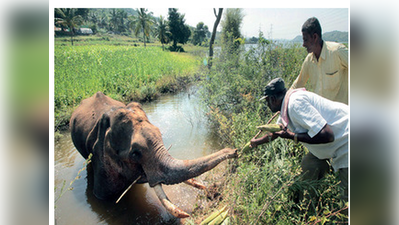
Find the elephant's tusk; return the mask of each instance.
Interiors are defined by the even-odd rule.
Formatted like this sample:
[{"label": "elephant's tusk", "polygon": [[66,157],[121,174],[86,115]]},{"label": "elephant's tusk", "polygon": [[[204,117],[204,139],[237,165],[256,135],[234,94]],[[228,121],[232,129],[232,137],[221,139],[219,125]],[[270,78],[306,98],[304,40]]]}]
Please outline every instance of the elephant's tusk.
[{"label": "elephant's tusk", "polygon": [[206,186],[200,182],[196,180],[194,178],[190,178],[192,179],[189,179],[183,182],[189,185],[199,189],[206,190]]},{"label": "elephant's tusk", "polygon": [[154,186],[154,189],[156,194],[163,205],[167,210],[170,213],[174,216],[178,218],[184,218],[189,217],[189,214],[188,214],[170,202],[163,190],[161,184],[158,184]]}]

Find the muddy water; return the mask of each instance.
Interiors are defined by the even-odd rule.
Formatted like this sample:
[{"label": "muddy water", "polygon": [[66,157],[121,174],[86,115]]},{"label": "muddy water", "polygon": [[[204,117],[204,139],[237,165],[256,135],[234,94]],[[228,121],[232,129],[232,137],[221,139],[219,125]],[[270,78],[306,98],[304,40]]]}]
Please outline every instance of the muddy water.
[{"label": "muddy water", "polygon": [[[55,198],[59,198],[55,204],[55,220],[56,225],[71,224],[116,224],[120,225],[131,224],[180,224],[180,220],[176,219],[165,210],[148,184],[134,185],[118,204],[102,201],[95,198],[92,193],[92,189],[88,183],[87,170],[79,172],[84,166],[85,161],[76,150],[71,140],[69,133],[65,133],[64,137],[55,144]],[[142,105],[150,121],[161,130],[165,146],[170,148],[169,152],[173,157],[181,159],[191,159],[203,156],[222,148],[208,126],[205,116],[199,105],[199,101],[195,87],[189,90],[175,95],[164,96],[154,102]],[[205,193],[185,184],[164,186],[165,191],[171,201],[190,214],[196,202],[196,196]],[[71,190],[60,192],[64,182],[66,190],[72,180]],[[202,175],[199,180],[204,179]]]}]

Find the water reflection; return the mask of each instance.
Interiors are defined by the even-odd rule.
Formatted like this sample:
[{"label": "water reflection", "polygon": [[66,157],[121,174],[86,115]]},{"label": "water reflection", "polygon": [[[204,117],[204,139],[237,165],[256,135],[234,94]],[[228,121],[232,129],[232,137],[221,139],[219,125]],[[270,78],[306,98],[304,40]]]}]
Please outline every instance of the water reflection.
[{"label": "water reflection", "polygon": [[[161,204],[149,184],[134,185],[130,191],[123,197],[119,203],[99,200],[93,195],[90,169],[81,171],[79,179],[74,180],[77,174],[84,166],[85,159],[76,151],[69,134],[67,132],[62,139],[55,144],[55,198],[60,198],[55,204],[55,219],[57,225],[68,224],[152,224],[181,224],[179,220],[170,215]],[[170,154],[174,157],[180,159],[191,159],[200,157],[211,153],[222,148],[215,136],[211,134],[203,111],[199,105],[199,101],[194,88],[190,91],[163,97],[149,104],[144,104],[143,108],[151,122],[160,129],[166,148],[171,145]],[[196,202],[196,196],[203,192],[190,186],[182,184],[165,186],[164,190],[170,200],[186,212],[191,213]],[[73,190],[60,192],[65,180],[65,189],[69,187],[69,183],[72,181]],[[204,179],[200,176],[199,180]]]}]

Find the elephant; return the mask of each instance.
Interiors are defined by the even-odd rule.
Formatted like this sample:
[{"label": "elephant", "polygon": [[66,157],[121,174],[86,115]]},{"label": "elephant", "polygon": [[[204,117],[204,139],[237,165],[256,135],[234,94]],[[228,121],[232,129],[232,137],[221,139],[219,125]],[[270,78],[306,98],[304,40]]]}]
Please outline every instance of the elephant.
[{"label": "elephant", "polygon": [[177,218],[184,218],[190,215],[170,202],[163,190],[161,185],[170,185],[184,182],[197,188],[206,189],[204,185],[193,179],[196,177],[212,169],[222,161],[237,157],[237,149],[225,148],[209,155],[191,160],[180,160],[172,157],[164,146],[160,130],[149,121],[140,104],[136,102],[132,102],[127,105],[111,98],[100,91],[92,96],[81,101],[80,105],[74,110],[70,120],[71,137],[74,145],[81,155],[86,159],[91,155],[91,161],[93,177],[93,193],[96,198],[103,200],[114,199],[130,186],[135,183],[147,183],[152,188],[167,211]]}]

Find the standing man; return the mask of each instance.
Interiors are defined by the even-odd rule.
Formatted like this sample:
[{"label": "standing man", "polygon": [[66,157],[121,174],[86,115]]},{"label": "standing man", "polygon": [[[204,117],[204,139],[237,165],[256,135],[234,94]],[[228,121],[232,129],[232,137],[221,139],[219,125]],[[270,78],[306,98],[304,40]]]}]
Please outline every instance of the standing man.
[{"label": "standing man", "polygon": [[304,61],[299,75],[290,88],[294,89],[304,87],[309,80],[310,88],[317,94],[333,101],[337,101],[348,104],[348,50],[346,46],[339,43],[323,41],[322,36],[322,31],[318,18],[312,17],[305,22],[302,27],[303,46],[307,49],[308,54]]},{"label": "standing man", "polygon": [[340,184],[344,191],[341,198],[347,201],[348,197],[348,143],[349,125],[348,121],[349,117],[349,109],[348,105],[338,102],[331,101],[316,94],[302,89],[294,89],[286,90],[284,82],[281,78],[275,78],[265,87],[264,96],[261,100],[265,99],[269,108],[273,112],[281,111],[281,113],[277,122],[284,129],[281,131],[267,134],[259,138],[253,138],[251,141],[251,148],[269,142],[279,137],[293,140],[297,143],[300,142],[310,151],[301,161],[302,171],[305,179],[320,180],[329,169],[328,160],[335,171],[339,172]]}]

